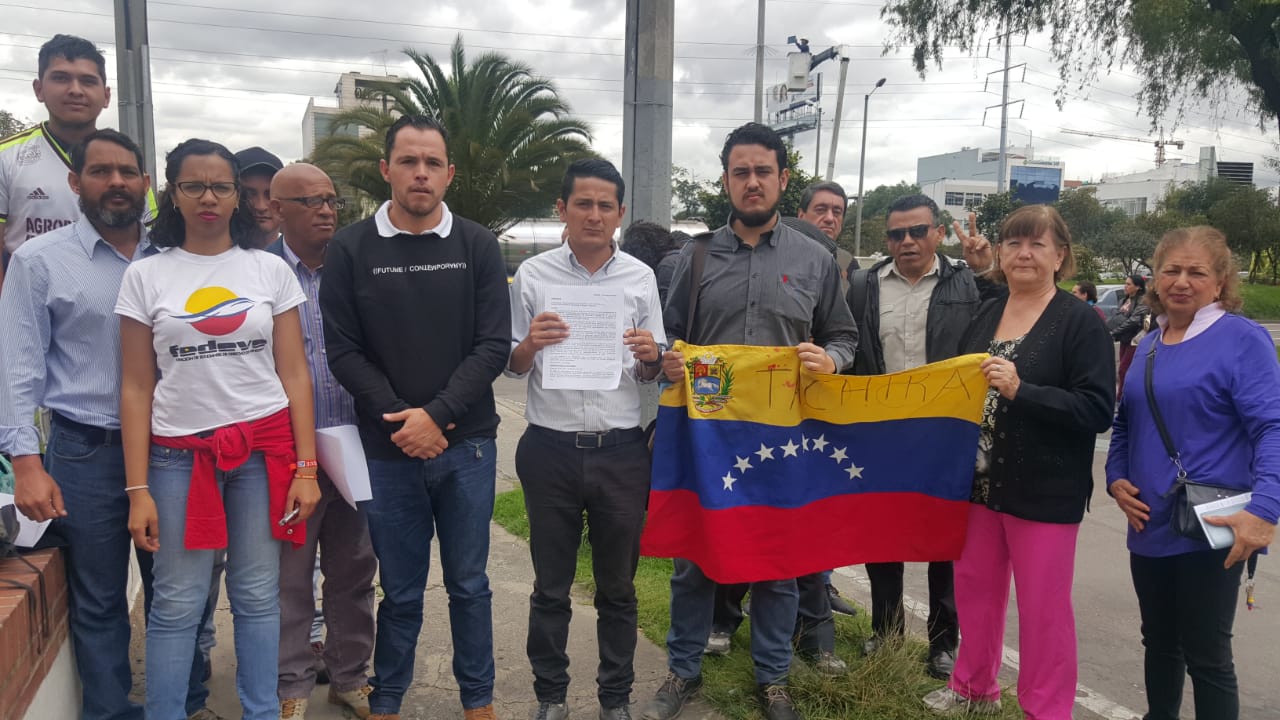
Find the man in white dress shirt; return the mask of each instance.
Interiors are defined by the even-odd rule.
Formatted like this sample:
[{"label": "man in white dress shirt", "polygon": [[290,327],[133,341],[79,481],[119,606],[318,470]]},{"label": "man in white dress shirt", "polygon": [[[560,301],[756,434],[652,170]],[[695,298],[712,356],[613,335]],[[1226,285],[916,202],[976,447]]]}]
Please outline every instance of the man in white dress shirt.
[{"label": "man in white dress shirt", "polygon": [[[624,182],[613,164],[599,158],[572,162],[566,173],[557,209],[567,231],[567,243],[522,263],[513,282],[513,347],[506,373],[512,377],[528,376],[527,428],[516,451],[516,469],[525,494],[535,581],[531,596],[527,650],[535,677],[534,686],[539,703],[536,720],[564,720],[568,714],[565,698],[569,680],[566,646],[571,610],[570,598],[585,510],[592,552],[599,651],[598,690],[601,720],[629,720],[637,621],[634,579],[649,485],[650,459],[640,423],[639,383],[656,380],[665,336],[655,277],[647,265],[618,249],[612,238],[624,214]],[[544,349],[565,341],[574,331],[573,324],[547,308],[548,292],[563,287],[596,287],[616,292],[625,328],[618,340],[619,378],[614,390],[544,389]]]}]

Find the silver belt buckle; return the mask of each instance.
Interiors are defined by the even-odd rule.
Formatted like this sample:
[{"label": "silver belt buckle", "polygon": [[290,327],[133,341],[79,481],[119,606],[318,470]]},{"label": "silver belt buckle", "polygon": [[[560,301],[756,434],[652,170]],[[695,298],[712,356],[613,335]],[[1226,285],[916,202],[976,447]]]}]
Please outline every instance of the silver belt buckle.
[{"label": "silver belt buckle", "polygon": [[602,447],[605,433],[595,432],[577,432],[575,438],[575,449],[598,449]]}]

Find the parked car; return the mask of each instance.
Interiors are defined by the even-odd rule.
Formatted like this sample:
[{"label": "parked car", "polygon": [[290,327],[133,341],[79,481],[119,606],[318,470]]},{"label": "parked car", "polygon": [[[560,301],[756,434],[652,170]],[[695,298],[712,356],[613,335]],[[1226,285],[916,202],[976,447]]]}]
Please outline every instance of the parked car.
[{"label": "parked car", "polygon": [[1116,311],[1124,296],[1124,285],[1100,285],[1097,287],[1098,295],[1098,300],[1096,304],[1108,318]]}]

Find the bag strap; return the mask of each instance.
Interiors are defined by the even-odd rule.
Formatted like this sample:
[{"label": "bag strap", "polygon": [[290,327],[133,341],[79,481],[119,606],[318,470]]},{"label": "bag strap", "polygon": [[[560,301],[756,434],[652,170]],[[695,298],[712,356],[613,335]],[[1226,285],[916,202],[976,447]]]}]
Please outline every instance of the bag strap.
[{"label": "bag strap", "polygon": [[870,268],[858,269],[850,278],[850,304],[855,322],[861,322],[866,309],[867,291],[869,280]]},{"label": "bag strap", "polygon": [[1146,356],[1144,378],[1145,391],[1149,409],[1161,438],[1166,451],[1171,461],[1178,468],[1178,474],[1174,489],[1187,478],[1187,474],[1180,460],[1180,454],[1173,443],[1157,403],[1153,387],[1152,377],[1158,341],[1152,343]]},{"label": "bag strap", "polygon": [[692,342],[693,334],[693,329],[700,293],[700,286],[710,245],[710,241],[714,233],[706,232],[694,236],[695,247],[692,258],[689,277],[689,298],[688,309],[684,334],[686,341]]}]

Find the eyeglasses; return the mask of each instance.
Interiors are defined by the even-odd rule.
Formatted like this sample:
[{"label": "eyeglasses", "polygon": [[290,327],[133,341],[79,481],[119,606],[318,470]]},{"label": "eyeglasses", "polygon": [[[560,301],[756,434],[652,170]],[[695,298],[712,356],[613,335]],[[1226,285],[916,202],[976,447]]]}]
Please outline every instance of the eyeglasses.
[{"label": "eyeglasses", "polygon": [[333,210],[341,210],[345,208],[347,203],[346,199],[337,197],[307,196],[309,197],[285,198],[279,198],[282,200],[299,203],[310,209],[316,210],[327,204]]},{"label": "eyeglasses", "polygon": [[227,199],[236,195],[238,191],[238,185],[233,182],[223,182],[211,184],[207,184],[200,182],[188,181],[186,182],[179,182],[175,185],[181,193],[188,198],[197,199],[202,198],[206,191],[211,191],[216,199]]},{"label": "eyeglasses", "polygon": [[904,228],[896,228],[886,230],[887,239],[892,242],[902,242],[909,233],[914,240],[923,240],[933,228],[928,224],[920,224]]}]

